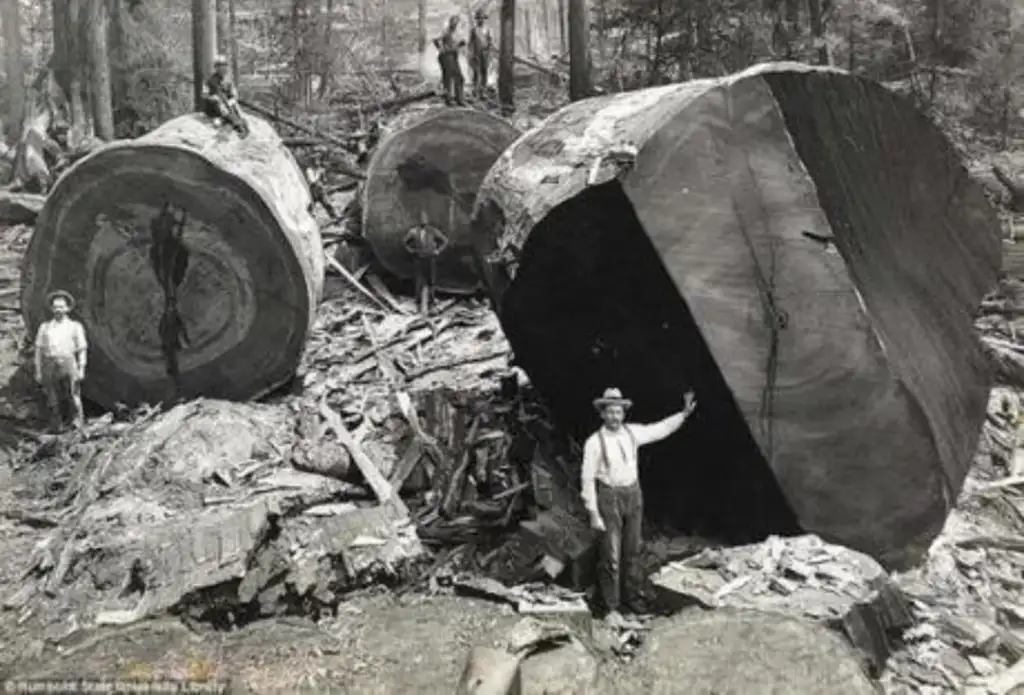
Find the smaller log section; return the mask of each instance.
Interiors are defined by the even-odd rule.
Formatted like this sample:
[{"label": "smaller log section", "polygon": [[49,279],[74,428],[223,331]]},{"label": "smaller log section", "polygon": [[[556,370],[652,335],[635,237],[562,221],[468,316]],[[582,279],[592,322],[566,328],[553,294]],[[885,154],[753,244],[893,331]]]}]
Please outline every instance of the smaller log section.
[{"label": "smaller log section", "polygon": [[408,230],[423,220],[447,234],[450,244],[437,261],[437,288],[442,291],[465,294],[477,291],[481,285],[474,257],[474,245],[470,224],[472,209],[478,187],[491,165],[518,136],[519,132],[503,119],[482,111],[457,108],[432,108],[401,116],[371,156],[362,201],[362,230],[383,267],[400,278],[412,279],[416,267],[403,242]]},{"label": "smaller log section", "polygon": [[260,396],[287,382],[294,374],[322,293],[324,262],[319,229],[309,213],[310,193],[299,166],[268,123],[249,115],[250,135],[242,139],[199,115],[184,115],[168,122],[139,140],[114,142],[76,163],[59,181],[45,203],[24,260],[22,293],[25,322],[33,333],[46,315],[45,297],[50,290],[65,289],[74,294],[90,340],[89,368],[82,395],[103,407],[202,396],[241,400]]},{"label": "smaller log section", "polygon": [[873,82],[837,70],[786,63],[761,65],[739,74],[580,101],[559,111],[518,141],[495,163],[478,192],[474,221],[478,238],[490,238],[500,321],[517,359],[562,424],[580,438],[600,425],[590,401],[607,386],[618,386],[634,399],[636,421],[653,421],[679,409],[686,389],[696,390],[699,409],[680,434],[644,450],[641,471],[648,512],[680,527],[741,542],[806,530],[899,565],[938,533],[971,465],[985,413],[991,370],[971,323],[983,297],[995,287],[1001,259],[998,219],[944,136],[905,100]]}]

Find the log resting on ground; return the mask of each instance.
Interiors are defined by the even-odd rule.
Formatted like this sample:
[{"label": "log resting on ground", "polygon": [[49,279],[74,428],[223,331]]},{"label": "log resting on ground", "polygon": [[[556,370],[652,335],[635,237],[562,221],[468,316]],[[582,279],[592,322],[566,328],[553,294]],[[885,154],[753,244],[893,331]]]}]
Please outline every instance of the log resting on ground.
[{"label": "log resting on ground", "polygon": [[743,541],[806,530],[900,565],[937,533],[960,490],[980,434],[991,372],[971,323],[983,296],[996,285],[1001,253],[997,216],[938,129],[903,99],[875,83],[832,69],[777,62],[732,75],[576,102],[558,112],[506,150],[481,185],[474,213],[474,233],[492,243],[489,270],[497,284],[501,323],[519,362],[563,424],[582,437],[599,424],[590,401],[606,386],[620,386],[635,400],[635,420],[648,422],[679,409],[685,389],[695,388],[700,407],[681,433],[647,449],[642,475],[650,512],[682,526]]},{"label": "log resting on ground", "polygon": [[15,192],[0,190],[0,225],[34,224],[45,201],[45,197],[37,194]]},{"label": "log resting on ground", "polygon": [[318,227],[309,213],[310,193],[299,167],[269,124],[250,115],[251,132],[245,139],[199,115],[183,115],[137,140],[113,142],[73,165],[55,186],[42,210],[25,259],[22,296],[26,323],[33,332],[46,315],[45,296],[55,288],[73,292],[90,341],[89,370],[83,386],[84,396],[102,406],[164,400],[173,389],[164,348],[165,285],[158,280],[153,260],[174,250],[165,243],[154,246],[153,222],[165,207],[182,221],[183,257],[169,269],[184,334],[177,355],[180,375],[177,395],[186,398],[204,395],[237,400],[262,396],[293,376],[322,292],[324,259]]},{"label": "log resting on ground", "polygon": [[363,192],[363,232],[381,263],[388,271],[402,278],[413,278],[415,266],[403,243],[407,230],[421,222],[421,215],[426,215],[429,224],[443,231],[451,242],[437,262],[437,288],[454,293],[472,293],[481,287],[474,262],[470,218],[477,188],[491,165],[520,133],[501,118],[479,110],[456,108],[436,108],[407,113],[389,126],[389,134],[374,151],[369,164]]}]

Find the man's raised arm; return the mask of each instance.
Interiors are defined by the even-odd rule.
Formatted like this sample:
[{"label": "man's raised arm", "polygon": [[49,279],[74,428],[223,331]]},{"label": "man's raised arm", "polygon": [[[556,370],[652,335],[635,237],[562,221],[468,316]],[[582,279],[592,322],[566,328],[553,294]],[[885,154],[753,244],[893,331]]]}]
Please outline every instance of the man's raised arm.
[{"label": "man's raised arm", "polygon": [[663,440],[678,430],[690,416],[696,407],[696,401],[692,392],[688,392],[685,397],[685,404],[683,409],[655,423],[639,425],[632,424],[628,427],[636,439],[639,446]]}]

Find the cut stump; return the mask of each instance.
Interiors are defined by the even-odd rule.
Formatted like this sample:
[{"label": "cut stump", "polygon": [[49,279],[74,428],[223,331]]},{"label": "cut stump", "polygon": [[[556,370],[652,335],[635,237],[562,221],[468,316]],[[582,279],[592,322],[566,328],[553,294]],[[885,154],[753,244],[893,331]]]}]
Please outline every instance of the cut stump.
[{"label": "cut stump", "polygon": [[470,226],[470,218],[477,189],[494,160],[519,136],[518,131],[501,118],[474,109],[436,108],[411,113],[393,124],[388,135],[375,150],[369,163],[362,201],[362,229],[381,264],[398,277],[411,279],[416,268],[404,244],[405,234],[425,216],[429,224],[447,234],[450,244],[437,261],[437,288],[454,293],[473,293],[481,287],[473,256],[474,244]]},{"label": "cut stump", "polygon": [[[42,209],[25,260],[21,286],[26,324],[33,333],[46,315],[45,296],[56,288],[73,292],[90,341],[89,368],[82,395],[102,406],[160,401],[172,397],[208,396],[238,400],[257,397],[285,383],[294,374],[322,292],[324,261],[318,226],[308,212],[310,194],[299,167],[269,124],[250,115],[251,134],[245,139],[199,115],[183,115],[136,140],[112,142],[73,165],[57,183]],[[165,210],[170,221],[170,241],[154,231],[154,223]],[[171,361],[177,362],[178,378],[172,377]]]},{"label": "cut stump", "polygon": [[474,213],[475,234],[492,241],[490,272],[498,279],[500,321],[519,362],[560,421],[582,437],[599,425],[590,401],[608,386],[618,386],[634,400],[637,421],[653,421],[679,409],[686,389],[696,390],[698,411],[681,432],[644,455],[659,460],[641,468],[649,509],[685,527],[747,541],[805,530],[898,564],[936,535],[959,492],[978,442],[990,383],[990,368],[971,323],[983,297],[996,286],[1001,254],[997,216],[941,132],[907,101],[878,84],[834,69],[784,63],[762,65],[734,75],[579,101],[562,109],[504,151],[481,185]]}]

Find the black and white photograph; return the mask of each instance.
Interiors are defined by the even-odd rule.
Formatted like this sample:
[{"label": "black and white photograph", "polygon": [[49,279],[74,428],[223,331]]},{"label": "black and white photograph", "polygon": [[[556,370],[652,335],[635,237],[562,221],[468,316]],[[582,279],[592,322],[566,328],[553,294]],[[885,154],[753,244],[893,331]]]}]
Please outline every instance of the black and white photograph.
[{"label": "black and white photograph", "polygon": [[0,691],[7,693],[178,693],[243,695],[1024,695],[1024,0],[0,0]]}]

